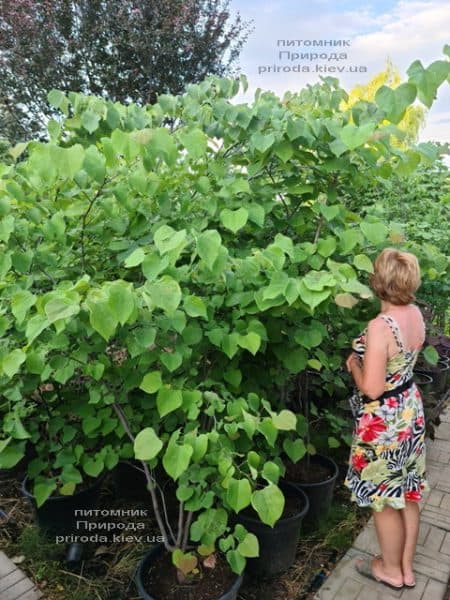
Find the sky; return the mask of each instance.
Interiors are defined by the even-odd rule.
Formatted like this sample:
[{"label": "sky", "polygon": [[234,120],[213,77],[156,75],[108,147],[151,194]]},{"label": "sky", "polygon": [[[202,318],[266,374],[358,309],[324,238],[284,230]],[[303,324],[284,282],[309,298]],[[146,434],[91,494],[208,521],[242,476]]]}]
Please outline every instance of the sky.
[{"label": "sky", "polygon": [[[308,84],[320,81],[320,75],[338,77],[342,86],[348,91],[356,84],[365,84],[375,75],[386,68],[388,58],[398,68],[403,80],[407,80],[406,69],[418,58],[425,67],[435,60],[445,58],[442,49],[446,43],[450,44],[450,0],[230,0],[231,13],[239,12],[244,20],[253,20],[253,28],[239,58],[241,72],[248,76],[249,90],[235,97],[234,102],[252,102],[256,88],[275,91],[281,98],[287,90],[296,91]],[[427,112],[425,127],[420,131],[419,142],[430,141],[450,142],[450,85],[443,83],[434,104]],[[319,40],[346,41],[346,46],[316,45]],[[309,67],[309,71],[297,72],[283,68],[300,64],[299,70]],[[283,45],[282,40],[296,40],[292,46]],[[298,59],[294,53],[309,55]],[[335,71],[328,72],[324,69],[335,66]],[[282,72],[275,72],[280,65]],[[323,55],[317,59],[313,54]]]}]

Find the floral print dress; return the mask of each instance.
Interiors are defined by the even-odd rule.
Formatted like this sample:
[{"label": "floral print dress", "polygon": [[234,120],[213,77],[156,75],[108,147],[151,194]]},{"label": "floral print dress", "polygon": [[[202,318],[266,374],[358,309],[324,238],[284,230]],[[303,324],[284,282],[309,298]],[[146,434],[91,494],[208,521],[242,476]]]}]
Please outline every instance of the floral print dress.
[{"label": "floral print dress", "polygon": [[[423,491],[430,489],[425,477],[425,421],[421,395],[416,385],[412,380],[413,369],[420,350],[407,351],[404,347],[398,325],[391,316],[383,314],[379,316],[386,321],[394,335],[399,349],[398,353],[387,361],[385,392],[377,400],[371,400],[356,389],[349,401],[355,417],[355,424],[348,469],[345,484],[351,491],[351,499],[361,506],[380,511],[387,505],[397,509],[405,508],[405,501],[421,501]],[[352,343],[353,350],[362,360],[364,356],[366,328]]]}]

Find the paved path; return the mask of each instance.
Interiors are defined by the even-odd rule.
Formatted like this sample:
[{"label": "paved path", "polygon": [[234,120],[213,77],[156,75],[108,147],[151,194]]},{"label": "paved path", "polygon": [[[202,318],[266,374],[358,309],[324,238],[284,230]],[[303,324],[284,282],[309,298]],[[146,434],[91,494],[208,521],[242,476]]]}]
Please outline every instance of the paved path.
[{"label": "paved path", "polygon": [[377,540],[372,518],[354,542],[353,546],[344,556],[315,596],[315,600],[444,600],[450,573],[450,410],[448,406],[441,416],[441,424],[436,430],[435,441],[427,440],[427,476],[431,489],[421,504],[421,524],[414,566],[416,575],[416,587],[412,589],[394,590],[359,575],[354,568],[355,556],[370,556],[379,552]]},{"label": "paved path", "polygon": [[0,551],[0,600],[37,600],[42,597],[42,594],[35,585],[4,553]]}]

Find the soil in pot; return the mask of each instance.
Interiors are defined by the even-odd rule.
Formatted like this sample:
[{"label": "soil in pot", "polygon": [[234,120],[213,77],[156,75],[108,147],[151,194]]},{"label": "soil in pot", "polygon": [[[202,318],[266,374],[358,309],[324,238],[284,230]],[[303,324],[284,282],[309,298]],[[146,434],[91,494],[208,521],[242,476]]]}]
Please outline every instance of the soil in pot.
[{"label": "soil in pot", "polygon": [[282,490],[285,497],[285,507],[281,518],[271,527],[261,522],[257,514],[252,508],[248,507],[233,517],[232,521],[242,524],[247,530],[257,536],[259,543],[259,557],[247,559],[246,573],[260,577],[271,577],[288,569],[294,563],[302,522],[309,508],[309,502],[305,493],[285,481],[280,481],[279,486]]},{"label": "soil in pot", "polygon": [[339,470],[336,464],[331,458],[316,454],[309,457],[309,465],[305,459],[297,463],[293,463],[289,460],[285,461],[286,470],[285,479],[305,492],[308,497],[310,505],[309,511],[305,518],[305,528],[308,529],[315,527],[321,519],[325,518],[329,512],[333,496],[336,480],[339,474]]},{"label": "soil in pot", "polygon": [[170,554],[164,550],[164,545],[155,547],[151,560],[146,560],[148,554],[141,565],[138,577],[141,583],[140,596],[145,600],[234,600],[243,578],[232,572],[225,558],[221,553],[217,553],[217,559],[216,566],[212,569],[201,566],[201,573],[196,578],[195,583],[184,585],[179,584],[176,577],[176,570],[172,562]]},{"label": "soil in pot", "polygon": [[81,535],[85,534],[84,527],[81,531],[77,524],[78,521],[88,521],[89,517],[83,516],[79,513],[75,514],[75,511],[84,510],[89,510],[95,508],[99,499],[100,489],[104,478],[101,477],[88,483],[83,481],[84,488],[70,496],[57,495],[49,497],[42,506],[38,507],[31,491],[28,487],[30,482],[26,476],[22,484],[22,494],[27,497],[34,509],[37,523],[42,532],[50,536],[61,535]]}]

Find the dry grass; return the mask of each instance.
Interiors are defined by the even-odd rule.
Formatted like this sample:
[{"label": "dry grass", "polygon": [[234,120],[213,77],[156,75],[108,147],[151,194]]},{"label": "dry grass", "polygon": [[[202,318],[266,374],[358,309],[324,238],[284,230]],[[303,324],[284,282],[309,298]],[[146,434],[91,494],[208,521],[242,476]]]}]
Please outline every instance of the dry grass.
[{"label": "dry grass", "polygon": [[[140,558],[148,548],[148,544],[134,543],[114,543],[98,545],[87,548],[85,558],[73,569],[65,560],[66,547],[43,538],[33,523],[33,514],[30,504],[21,494],[19,484],[15,478],[0,482],[0,508],[10,516],[0,529],[0,545],[10,557],[25,557],[19,566],[40,586],[46,600],[137,600],[137,595],[132,579]],[[287,572],[269,581],[256,582],[246,578],[239,594],[239,600],[309,600],[332,569],[335,563],[345,552],[370,515],[354,506],[349,506],[347,493],[341,486],[336,489],[335,500],[330,516],[320,529],[308,535],[304,534],[299,544],[295,563]],[[122,502],[115,499],[111,487],[103,489],[100,507],[109,508],[143,508],[145,504],[130,501]],[[156,534],[157,530],[151,515],[146,522],[147,531]]]}]

